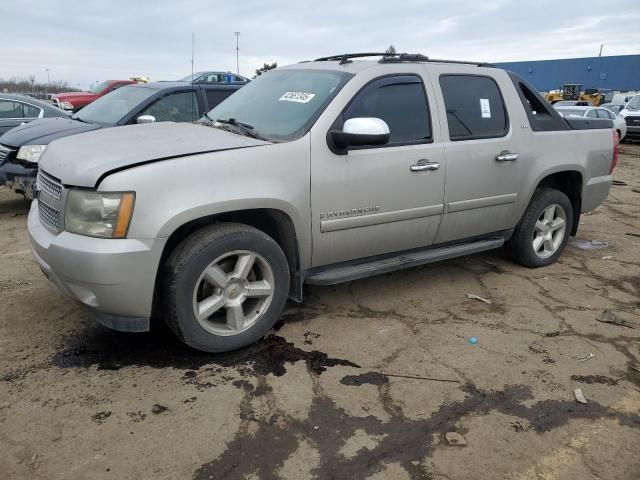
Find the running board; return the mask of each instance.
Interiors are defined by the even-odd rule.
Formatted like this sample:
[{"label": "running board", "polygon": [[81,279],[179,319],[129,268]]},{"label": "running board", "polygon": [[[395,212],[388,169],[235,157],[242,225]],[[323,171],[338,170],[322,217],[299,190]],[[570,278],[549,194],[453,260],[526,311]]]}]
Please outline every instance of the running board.
[{"label": "running board", "polygon": [[407,268],[431,263],[498,248],[504,244],[504,237],[499,239],[481,240],[475,242],[427,249],[358,264],[352,264],[339,266],[310,275],[305,279],[305,283],[315,285],[332,285],[355,280]]}]

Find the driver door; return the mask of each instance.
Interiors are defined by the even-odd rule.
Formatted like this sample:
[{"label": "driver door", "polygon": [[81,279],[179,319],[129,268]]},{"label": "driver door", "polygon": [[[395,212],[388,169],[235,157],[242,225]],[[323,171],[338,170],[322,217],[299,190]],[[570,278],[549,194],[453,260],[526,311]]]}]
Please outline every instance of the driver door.
[{"label": "driver door", "polygon": [[[425,84],[421,76],[413,74],[381,77],[368,83],[356,94],[333,124],[332,129],[341,130],[345,120],[353,118],[372,117],[384,120],[390,128],[390,138],[387,144],[379,146],[352,147],[345,152],[332,151],[326,140],[313,142],[311,156],[311,186],[313,246],[312,265],[318,266],[410,249],[431,244],[436,235],[443,211],[444,179],[444,149],[439,137],[439,129],[432,126],[429,105],[435,104],[430,84]],[[427,163],[432,165],[428,168],[421,168]]]}]

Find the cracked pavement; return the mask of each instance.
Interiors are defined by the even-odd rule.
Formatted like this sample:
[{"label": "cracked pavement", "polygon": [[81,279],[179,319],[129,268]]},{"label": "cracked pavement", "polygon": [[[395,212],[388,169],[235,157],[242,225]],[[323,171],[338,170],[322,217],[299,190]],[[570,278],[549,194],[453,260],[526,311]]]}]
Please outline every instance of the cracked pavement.
[{"label": "cracked pavement", "polygon": [[[26,231],[27,203],[7,189],[0,189],[0,475],[4,479],[107,479],[111,478],[198,479],[546,479],[640,479],[640,154],[640,144],[624,144],[608,202],[582,218],[577,239],[607,241],[607,248],[586,250],[569,245],[556,265],[534,270],[512,264],[500,250],[331,287],[307,287],[304,305],[291,304],[270,336],[252,347],[223,355],[209,355],[187,349],[161,327],[148,334],[120,334],[98,327],[82,309],[58,293],[46,280],[31,257]],[[606,310],[626,320],[627,327],[596,320]],[[449,445],[444,435],[455,431],[467,440],[464,446]],[[588,404],[575,402],[575,389],[580,387]],[[465,296],[468,292],[491,300],[491,305]]]}]

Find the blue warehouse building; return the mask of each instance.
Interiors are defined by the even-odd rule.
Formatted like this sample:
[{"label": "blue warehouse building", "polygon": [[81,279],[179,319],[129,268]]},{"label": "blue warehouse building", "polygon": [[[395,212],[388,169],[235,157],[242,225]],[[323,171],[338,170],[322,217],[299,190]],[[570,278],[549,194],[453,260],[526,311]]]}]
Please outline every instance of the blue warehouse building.
[{"label": "blue warehouse building", "polygon": [[619,56],[611,56],[516,62],[495,63],[498,67],[518,73],[540,91],[547,91],[561,88],[565,84],[581,84],[583,89],[594,88],[609,89],[619,91],[640,90],[640,55],[621,55]]}]

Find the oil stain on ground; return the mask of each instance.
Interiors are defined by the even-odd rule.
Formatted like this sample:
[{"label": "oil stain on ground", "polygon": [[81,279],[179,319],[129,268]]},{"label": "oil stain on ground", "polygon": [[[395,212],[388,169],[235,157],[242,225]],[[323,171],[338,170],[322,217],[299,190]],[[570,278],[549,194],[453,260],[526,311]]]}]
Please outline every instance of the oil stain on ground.
[{"label": "oil stain on ground", "polygon": [[187,370],[193,372],[205,366],[235,368],[243,375],[268,375],[281,376],[286,373],[286,365],[300,361],[304,361],[311,372],[319,375],[328,368],[339,365],[354,367],[359,366],[347,360],[329,357],[326,353],[315,350],[308,351],[299,348],[278,335],[270,335],[243,349],[223,354],[212,354],[194,350],[183,344],[166,328],[161,327],[151,332],[131,334],[116,332],[104,328],[99,325],[92,325],[83,332],[67,338],[63,349],[53,356],[53,365],[62,368],[84,368],[93,366],[105,370],[117,370],[124,367],[135,366],[145,366],[155,368],[171,368]]},{"label": "oil stain on ground", "polygon": [[[288,458],[295,453],[303,439],[312,444],[319,454],[318,464],[311,474],[316,479],[364,479],[382,470],[385,464],[399,463],[413,480],[429,478],[430,474],[421,463],[434,449],[433,438],[443,438],[446,432],[456,431],[458,422],[468,415],[485,415],[496,411],[513,417],[540,434],[564,425],[571,419],[589,419],[610,418],[630,427],[640,428],[640,416],[617,413],[595,402],[583,404],[562,400],[544,400],[528,405],[523,402],[533,399],[530,387],[522,385],[507,386],[501,391],[484,391],[467,384],[464,388],[467,396],[463,401],[444,404],[428,419],[410,419],[402,415],[394,415],[386,422],[373,416],[361,417],[351,416],[323,393],[314,398],[308,419],[302,420],[283,417],[274,422],[259,422],[256,430],[241,429],[219,457],[197,469],[193,476],[193,480],[204,480],[222,478],[229,480],[249,478],[280,478],[278,472]],[[361,449],[349,459],[340,453],[345,444],[359,429],[381,440],[375,447]]]}]

